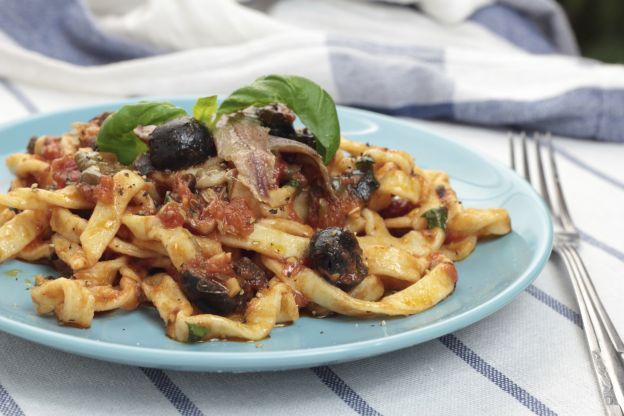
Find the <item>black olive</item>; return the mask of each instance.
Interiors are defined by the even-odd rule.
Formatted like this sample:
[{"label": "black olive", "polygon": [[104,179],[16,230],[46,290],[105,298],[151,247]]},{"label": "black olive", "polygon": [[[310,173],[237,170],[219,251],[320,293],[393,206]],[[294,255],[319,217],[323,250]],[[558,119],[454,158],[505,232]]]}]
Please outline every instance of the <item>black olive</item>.
[{"label": "black olive", "polygon": [[357,169],[350,174],[352,180],[356,181],[350,185],[352,191],[361,201],[368,202],[372,196],[373,192],[378,189],[380,185],[374,175],[373,168],[375,161],[370,156],[364,155],[359,158],[356,162],[356,167]]},{"label": "black olive", "polygon": [[154,167],[151,163],[150,157],[146,154],[142,154],[135,159],[133,163],[133,168],[138,171],[139,175],[147,175],[153,171],[154,171]]},{"label": "black olive", "polygon": [[247,257],[242,257],[234,262],[233,267],[234,271],[237,275],[241,284],[246,293],[252,294],[254,293],[267,285],[267,277],[265,271]]},{"label": "black olive", "polygon": [[293,124],[296,118],[293,112],[286,107],[280,104],[273,104],[258,109],[256,114],[262,125],[270,129],[269,134],[275,136],[294,139],[296,137],[296,133]]},{"label": "black olive", "polygon": [[38,138],[37,136],[34,136],[30,138],[27,146],[27,152],[30,154],[34,154],[35,152],[35,145]]},{"label": "black olive", "polygon": [[182,117],[168,122],[159,126],[151,133],[149,141],[149,151],[151,164],[158,170],[177,170],[197,164],[216,154],[216,150],[213,138],[209,130],[196,120],[190,117]]},{"label": "black olive", "polygon": [[336,227],[329,227],[316,232],[310,242],[308,257],[313,268],[317,270],[323,277],[343,290],[348,290],[354,287],[366,277],[368,270],[362,259],[362,251],[355,236],[352,232],[342,228]]},{"label": "black olive", "polygon": [[222,315],[226,315],[235,311],[241,304],[242,300],[240,296],[230,297],[227,288],[224,283],[219,277],[210,275],[206,277],[202,276],[198,276],[189,270],[183,272],[181,276],[182,288],[191,303],[204,312]]},{"label": "black olive", "polygon": [[298,141],[316,150],[316,138],[307,127],[302,129],[297,129],[296,136],[294,140]]}]

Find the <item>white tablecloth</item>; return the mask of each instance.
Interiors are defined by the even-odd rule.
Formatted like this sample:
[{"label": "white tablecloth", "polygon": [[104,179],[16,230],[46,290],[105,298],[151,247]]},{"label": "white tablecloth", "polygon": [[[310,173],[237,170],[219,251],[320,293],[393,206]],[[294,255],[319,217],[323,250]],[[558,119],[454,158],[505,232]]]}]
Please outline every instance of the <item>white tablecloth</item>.
[{"label": "white tablecloth", "polygon": [[[463,330],[420,345],[366,360],[316,369],[246,375],[188,373],[147,369],[106,363],[60,352],[0,332],[0,413],[7,415],[133,415],[267,414],[286,415],[360,414],[365,415],[455,415],[459,414],[516,415],[600,415],[602,409],[585,344],[582,325],[569,282],[560,264],[551,260],[534,284],[499,312]],[[573,216],[583,233],[581,251],[604,302],[620,332],[624,334],[624,308],[621,301],[624,295],[624,220],[622,214],[624,203],[624,146],[556,138],[562,179]],[[100,101],[109,101],[111,97],[68,95],[3,81],[0,85],[0,123],[33,113]],[[412,121],[417,125],[470,146],[495,159],[505,161],[508,153],[504,132],[437,122]]]}]

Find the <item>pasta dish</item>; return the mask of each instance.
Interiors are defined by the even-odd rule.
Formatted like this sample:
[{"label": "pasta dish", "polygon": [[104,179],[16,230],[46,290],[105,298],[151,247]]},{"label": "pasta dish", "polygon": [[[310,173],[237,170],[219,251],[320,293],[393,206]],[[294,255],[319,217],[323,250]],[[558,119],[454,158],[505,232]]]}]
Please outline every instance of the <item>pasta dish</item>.
[{"label": "pasta dish", "polygon": [[193,342],[219,339],[260,340],[268,336],[276,325],[295,322],[303,312],[316,317],[337,314],[358,317],[412,315],[430,308],[452,294],[458,277],[454,263],[474,251],[478,239],[510,233],[509,214],[501,208],[479,209],[462,206],[443,171],[421,169],[408,153],[341,138],[335,104],[327,93],[311,81],[297,76],[269,75],[235,91],[219,105],[215,96],[199,98],[191,114],[171,103],[141,101],[72,125],[67,134],[32,137],[24,153],[12,154],[5,161],[15,177],[8,192],[0,195],[0,262],[13,259],[46,264],[58,271],[59,276],[38,276],[30,294],[38,314],[54,314],[61,324],[87,329],[98,313],[119,309],[134,310],[142,305],[156,308],[165,325],[166,335],[180,342]]}]

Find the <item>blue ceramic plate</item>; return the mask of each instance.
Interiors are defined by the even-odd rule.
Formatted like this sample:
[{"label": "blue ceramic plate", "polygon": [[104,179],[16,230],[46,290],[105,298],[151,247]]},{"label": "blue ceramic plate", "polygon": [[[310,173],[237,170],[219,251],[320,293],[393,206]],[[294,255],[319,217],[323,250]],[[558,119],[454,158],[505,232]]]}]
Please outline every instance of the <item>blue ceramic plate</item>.
[{"label": "blue ceramic plate", "polygon": [[[544,204],[528,184],[507,168],[455,143],[394,118],[348,108],[339,108],[339,115],[343,134],[350,138],[411,152],[422,167],[449,171],[454,187],[465,206],[507,208],[512,218],[513,232],[505,237],[480,243],[472,256],[458,264],[459,278],[456,290],[450,297],[428,311],[414,316],[390,319],[357,319],[338,317],[319,319],[303,317],[292,325],[274,329],[270,337],[260,343],[218,342],[183,344],[167,339],[162,322],[153,308],[143,307],[133,312],[117,311],[98,316],[89,330],[60,326],[53,316],[40,317],[35,312],[28,289],[37,273],[51,273],[44,267],[12,260],[0,265],[0,330],[58,349],[98,359],[133,365],[195,371],[255,371],[300,368],[355,360],[396,350],[427,341],[467,326],[493,313],[513,299],[536,278],[549,257],[552,240],[552,227]],[[71,122],[87,120],[105,110],[114,110],[126,102],[117,102],[35,116],[0,127],[0,154],[3,159],[12,152],[24,151],[29,137],[44,134],[58,134],[68,131]],[[7,189],[12,176],[2,164],[0,171],[0,189]],[[175,103],[190,110],[193,99],[175,99]]]}]

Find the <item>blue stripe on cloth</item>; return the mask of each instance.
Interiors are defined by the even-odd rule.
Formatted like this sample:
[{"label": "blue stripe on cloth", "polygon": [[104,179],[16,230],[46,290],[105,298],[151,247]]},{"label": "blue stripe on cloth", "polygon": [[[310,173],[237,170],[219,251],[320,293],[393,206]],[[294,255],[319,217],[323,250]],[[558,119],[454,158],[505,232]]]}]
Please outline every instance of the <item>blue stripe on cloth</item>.
[{"label": "blue stripe on cloth", "polygon": [[527,287],[526,292],[558,313],[573,323],[583,329],[582,319],[580,314],[559,301],[532,284]]},{"label": "blue stripe on cloth", "polygon": [[539,54],[550,54],[557,53],[556,48],[552,45],[547,37],[543,34],[542,29],[535,20],[523,13],[506,5],[496,4],[480,8],[468,19],[479,24],[518,47],[529,52]]},{"label": "blue stripe on cloth", "polygon": [[624,182],[601,171],[593,167],[587,163],[573,155],[569,152],[567,150],[563,149],[561,145],[555,145],[555,150],[557,154],[558,154],[570,162],[587,171],[616,187],[624,191]]},{"label": "blue stripe on cloth", "polygon": [[61,2],[33,0],[1,0],[2,13],[0,15],[0,29],[23,47],[53,58],[80,65],[96,65],[156,55],[163,52],[155,48],[113,36],[100,30],[83,2],[78,0],[66,0]]},{"label": "blue stripe on cloth", "polygon": [[204,414],[197,407],[167,375],[162,370],[151,368],[140,368],[143,372],[152,382],[158,389],[171,403],[178,411],[183,416],[203,416]]},{"label": "blue stripe on cloth", "polygon": [[2,385],[0,385],[0,413],[4,416],[22,416],[25,414],[22,410]]},{"label": "blue stripe on cloth", "polygon": [[439,341],[474,369],[499,387],[500,389],[509,394],[534,413],[538,415],[555,416],[555,412],[510,379],[494,367],[483,360],[482,358],[469,348],[453,334],[449,334],[439,338]]},{"label": "blue stripe on cloth", "polygon": [[581,138],[590,138],[618,142],[624,142],[624,130],[621,123],[624,118],[624,89],[603,89],[595,87],[588,87],[571,90],[551,97],[538,100],[495,100],[454,102],[454,120],[483,125],[514,126],[541,131],[547,131],[560,135]]},{"label": "blue stripe on cloth", "polygon": [[0,78],[0,82],[4,87],[27,111],[27,112],[31,114],[36,113],[39,111],[37,107],[25,94],[6,79]]},{"label": "blue stripe on cloth", "polygon": [[373,408],[349,386],[328,366],[312,367],[312,371],[319,377],[321,381],[337,395],[350,407],[360,415],[365,416],[380,416],[381,414]]},{"label": "blue stripe on cloth", "polygon": [[585,232],[579,229],[579,235],[580,233],[581,240],[596,247],[609,254],[621,261],[624,262],[624,252],[621,251],[610,245],[599,240]]}]

